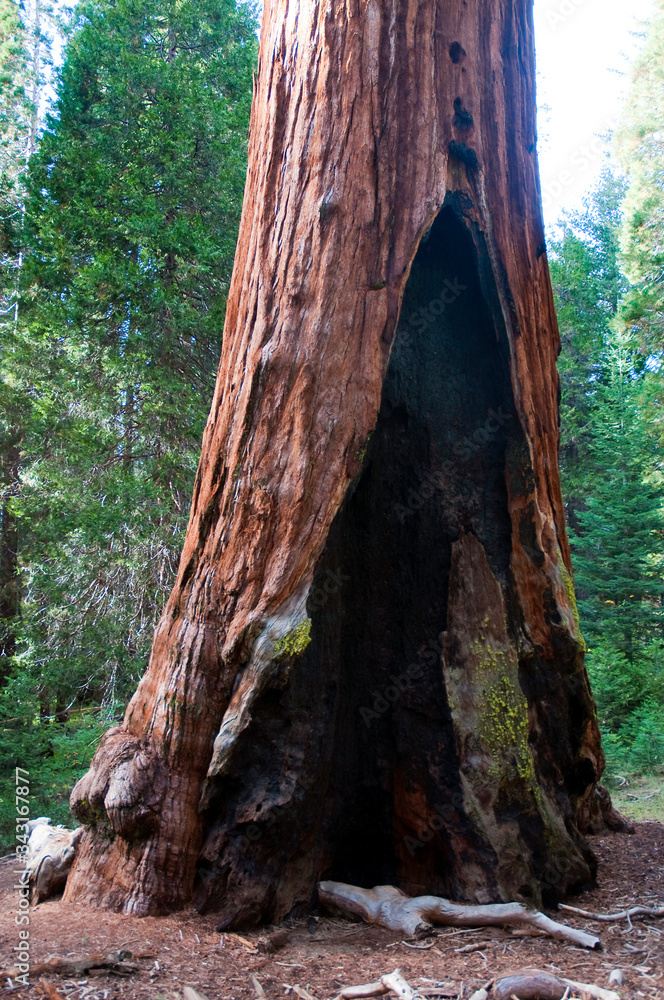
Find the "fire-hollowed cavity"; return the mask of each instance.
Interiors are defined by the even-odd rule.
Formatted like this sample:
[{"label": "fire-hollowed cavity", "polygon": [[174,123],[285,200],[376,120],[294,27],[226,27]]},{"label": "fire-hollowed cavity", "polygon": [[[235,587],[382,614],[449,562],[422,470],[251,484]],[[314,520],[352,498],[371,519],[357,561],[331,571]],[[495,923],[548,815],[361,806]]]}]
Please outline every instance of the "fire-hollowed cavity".
[{"label": "fire-hollowed cavity", "polygon": [[[284,655],[269,687],[262,693],[207,803],[208,833],[199,868],[197,905],[222,912],[221,927],[282,915],[297,902],[307,907],[319,877],[365,886],[392,882],[410,893],[434,893],[477,902],[520,897],[539,899],[542,868],[551,854],[569,856],[584,870],[574,846],[537,787],[528,739],[528,705],[519,685],[519,612],[510,573],[512,542],[505,470],[511,456],[528,454],[512,393],[507,335],[482,233],[471,230],[451,203],[442,210],[418,249],[407,284],[375,428],[366,448],[361,471],[332,524],[307,602],[311,641],[295,655]],[[459,706],[471,711],[473,733],[459,717]],[[459,635],[467,623],[474,634]]]}]

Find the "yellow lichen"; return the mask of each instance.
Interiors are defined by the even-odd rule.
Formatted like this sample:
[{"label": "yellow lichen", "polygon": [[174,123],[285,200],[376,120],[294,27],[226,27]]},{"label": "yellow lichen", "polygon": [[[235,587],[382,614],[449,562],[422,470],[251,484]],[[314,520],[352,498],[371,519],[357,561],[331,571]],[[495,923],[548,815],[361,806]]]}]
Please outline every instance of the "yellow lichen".
[{"label": "yellow lichen", "polygon": [[584,652],[588,651],[581,631],[579,614],[577,605],[573,580],[563,560],[562,555],[559,550],[559,565],[564,586],[570,608],[572,612],[575,628],[575,637],[580,643]]},{"label": "yellow lichen", "polygon": [[[482,693],[482,712],[478,727],[478,736],[493,756],[496,778],[505,773],[505,767],[514,766],[519,776],[524,780],[532,780],[535,775],[528,737],[527,701],[519,687],[516,677],[516,664],[511,665],[504,650],[496,649],[487,643],[482,650],[478,641],[473,647],[476,654],[476,667],[480,675],[486,678],[486,686]],[[513,765],[509,764],[512,757]]]},{"label": "yellow lichen", "polygon": [[295,656],[303,652],[311,641],[311,619],[307,618],[275,642],[275,652],[282,655]]}]

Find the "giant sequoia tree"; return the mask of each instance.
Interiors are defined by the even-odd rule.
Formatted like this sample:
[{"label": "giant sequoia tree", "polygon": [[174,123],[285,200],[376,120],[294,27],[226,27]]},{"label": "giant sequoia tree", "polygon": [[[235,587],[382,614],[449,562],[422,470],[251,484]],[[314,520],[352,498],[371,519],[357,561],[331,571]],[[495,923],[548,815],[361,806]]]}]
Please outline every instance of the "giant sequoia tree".
[{"label": "giant sequoia tree", "polygon": [[67,895],[142,914],[177,907],[192,898],[201,909],[218,910],[225,926],[280,916],[311,899],[320,876],[368,885],[380,881],[479,902],[517,897],[535,901],[588,880],[594,863],[580,833],[603,762],[576,616],[557,469],[557,332],[544,245],[536,157],[533,32],[530,0],[385,0],[330,4],[275,0],[265,10],[252,117],[247,185],[218,378],[177,582],[156,633],[149,667],[120,727],[109,732],[72,797],[73,809],[88,826]]}]

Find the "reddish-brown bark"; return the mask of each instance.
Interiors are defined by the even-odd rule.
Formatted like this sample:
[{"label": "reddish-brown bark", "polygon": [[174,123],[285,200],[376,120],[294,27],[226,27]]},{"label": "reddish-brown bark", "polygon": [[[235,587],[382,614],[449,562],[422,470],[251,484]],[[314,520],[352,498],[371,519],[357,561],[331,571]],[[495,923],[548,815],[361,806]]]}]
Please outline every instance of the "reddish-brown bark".
[{"label": "reddish-brown bark", "polygon": [[408,893],[429,892],[477,902],[558,893],[591,877],[592,862],[576,824],[601,773],[602,757],[575,614],[558,474],[557,331],[544,245],[536,156],[533,31],[530,0],[353,0],[331,4],[275,0],[265,10],[252,118],[247,185],[219,370],[177,582],[155,635],[150,665],[119,728],[109,733],[72,797],[75,813],[90,825],[66,891],[68,896],[142,914],[177,907],[193,896],[201,908],[219,909],[223,925],[277,917],[309,901],[321,876],[363,884],[396,880]]}]

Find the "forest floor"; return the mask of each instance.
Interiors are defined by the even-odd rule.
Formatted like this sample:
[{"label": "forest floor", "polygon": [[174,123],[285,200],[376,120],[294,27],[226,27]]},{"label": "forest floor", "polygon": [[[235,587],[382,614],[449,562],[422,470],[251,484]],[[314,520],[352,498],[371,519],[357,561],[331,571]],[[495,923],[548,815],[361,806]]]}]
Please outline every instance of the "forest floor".
[{"label": "forest floor", "polygon": [[608,785],[614,807],[621,813],[638,822],[650,820],[659,820],[664,822],[664,774],[642,776],[629,775],[621,779],[621,783],[616,779]]},{"label": "forest floor", "polygon": [[[610,970],[623,969],[622,999],[664,997],[664,921],[649,919],[598,924],[561,911],[551,916],[601,935],[603,951],[590,952],[542,937],[522,936],[497,928],[473,930],[444,929],[423,943],[425,951],[407,947],[395,933],[358,923],[320,917],[284,925],[286,944],[273,954],[264,954],[259,939],[274,928],[240,934],[216,933],[214,915],[200,916],[192,911],[159,918],[135,918],[53,900],[35,907],[30,919],[31,986],[13,986],[7,978],[0,979],[0,997],[93,1000],[180,1000],[187,985],[210,1000],[275,1000],[281,998],[329,1000],[344,986],[370,982],[398,966],[412,986],[430,997],[466,998],[499,972],[532,966],[579,981],[608,987]],[[607,835],[590,839],[599,859],[598,886],[569,902],[594,912],[612,912],[635,904],[664,905],[664,825],[658,822],[638,823],[634,835]],[[19,934],[14,919],[17,903],[11,859],[0,862],[0,965],[9,970]],[[130,974],[89,973],[73,976],[38,971],[37,966],[54,958],[78,959],[125,950],[125,960],[138,968]]]}]

